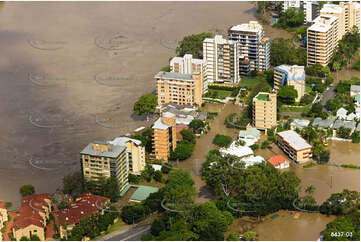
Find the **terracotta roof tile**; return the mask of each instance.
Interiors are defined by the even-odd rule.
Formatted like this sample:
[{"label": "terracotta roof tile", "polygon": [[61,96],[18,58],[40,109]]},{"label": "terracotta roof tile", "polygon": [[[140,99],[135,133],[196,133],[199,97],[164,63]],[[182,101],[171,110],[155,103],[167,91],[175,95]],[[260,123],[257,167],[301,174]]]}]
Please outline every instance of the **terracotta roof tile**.
[{"label": "terracotta roof tile", "polygon": [[276,166],[277,166],[285,162],[289,162],[287,161],[289,160],[282,155],[275,155],[277,156],[272,156],[268,161],[271,165]]}]

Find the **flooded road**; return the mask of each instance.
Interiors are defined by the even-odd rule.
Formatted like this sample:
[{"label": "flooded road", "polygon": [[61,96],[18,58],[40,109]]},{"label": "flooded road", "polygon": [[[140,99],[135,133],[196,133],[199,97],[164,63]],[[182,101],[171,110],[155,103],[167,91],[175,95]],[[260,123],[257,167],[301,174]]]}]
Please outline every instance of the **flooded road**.
[{"label": "flooded road", "polygon": [[132,106],[139,96],[154,91],[154,75],[163,67],[168,65],[168,61],[174,54],[177,43],[183,36],[208,31],[226,31],[229,26],[256,19],[254,4],[247,2],[194,2],[146,2],[5,2],[0,9],[0,43],[3,48],[0,57],[0,177],[0,200],[13,202],[15,207],[20,205],[19,187],[25,184],[33,184],[38,192],[53,192],[60,186],[62,177],[66,174],[80,169],[79,160],[79,152],[90,142],[97,140],[109,140],[118,135],[123,135],[140,126],[151,124],[144,121],[134,121],[132,114]]}]

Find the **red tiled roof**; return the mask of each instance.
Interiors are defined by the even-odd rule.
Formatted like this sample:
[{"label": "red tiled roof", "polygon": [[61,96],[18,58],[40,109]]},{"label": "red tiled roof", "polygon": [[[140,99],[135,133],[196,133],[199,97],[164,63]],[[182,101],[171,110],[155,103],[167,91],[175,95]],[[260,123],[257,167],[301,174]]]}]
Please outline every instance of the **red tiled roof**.
[{"label": "red tiled roof", "polygon": [[42,206],[47,206],[46,201],[45,203],[44,199],[50,199],[52,195],[48,194],[36,194],[28,196],[27,196],[23,198],[23,202],[21,207],[20,208],[17,213],[17,218],[15,222],[14,223],[14,228],[17,229],[24,228],[32,224],[40,227],[44,227],[44,224],[42,223],[43,219],[40,215],[39,212],[43,210]]},{"label": "red tiled roof", "polygon": [[276,166],[277,166],[285,162],[289,162],[287,161],[289,160],[282,155],[275,155],[277,156],[272,156],[268,161],[271,165]]},{"label": "red tiled roof", "polygon": [[95,213],[99,210],[98,207],[102,207],[102,205],[106,202],[110,201],[108,198],[100,196],[89,194],[82,194],[81,196],[76,199],[75,203],[73,203],[70,207],[65,209],[62,211],[58,211],[53,213],[58,219],[60,225],[62,225],[66,222],[70,225],[77,224],[82,218],[86,216],[90,216]]},{"label": "red tiled roof", "polygon": [[3,201],[0,201],[0,208],[6,209],[5,204]]}]

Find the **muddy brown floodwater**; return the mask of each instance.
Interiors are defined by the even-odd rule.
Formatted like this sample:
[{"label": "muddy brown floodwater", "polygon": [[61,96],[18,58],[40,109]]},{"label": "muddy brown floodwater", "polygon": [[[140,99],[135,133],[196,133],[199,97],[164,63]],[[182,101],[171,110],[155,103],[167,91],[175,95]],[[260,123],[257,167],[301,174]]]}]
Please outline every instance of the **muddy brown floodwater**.
[{"label": "muddy brown floodwater", "polygon": [[19,187],[24,184],[33,184],[38,192],[54,192],[61,184],[62,177],[66,174],[80,170],[79,153],[88,143],[97,140],[109,140],[118,135],[123,135],[141,126],[151,124],[144,121],[135,121],[132,116],[132,107],[138,96],[155,91],[154,75],[163,67],[167,65],[170,57],[174,56],[177,42],[186,35],[219,30],[225,32],[229,26],[256,19],[254,3],[246,2],[27,2],[4,2],[0,12],[0,43],[2,50],[0,57],[0,200],[11,201],[16,208],[20,203]]}]

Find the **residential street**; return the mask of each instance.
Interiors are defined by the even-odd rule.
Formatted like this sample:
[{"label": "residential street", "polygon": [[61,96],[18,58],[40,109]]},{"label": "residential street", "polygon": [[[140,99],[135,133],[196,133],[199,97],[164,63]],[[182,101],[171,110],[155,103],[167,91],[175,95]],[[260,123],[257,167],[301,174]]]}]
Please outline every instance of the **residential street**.
[{"label": "residential street", "polygon": [[323,94],[323,96],[320,102],[323,106],[323,111],[327,112],[326,105],[327,101],[330,99],[334,98],[335,96],[335,84],[334,86],[330,86],[328,90],[326,90]]}]

